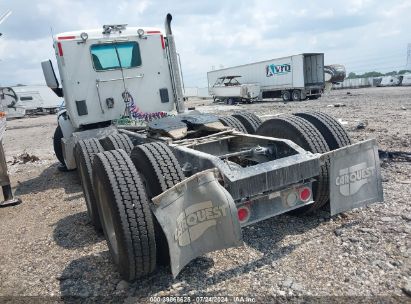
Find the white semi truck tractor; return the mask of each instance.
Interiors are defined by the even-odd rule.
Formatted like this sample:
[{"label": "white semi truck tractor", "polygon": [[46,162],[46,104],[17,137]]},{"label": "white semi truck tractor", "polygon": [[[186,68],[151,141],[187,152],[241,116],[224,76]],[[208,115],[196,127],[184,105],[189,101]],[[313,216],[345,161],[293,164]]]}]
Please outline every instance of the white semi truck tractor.
[{"label": "white semi truck tractor", "polygon": [[[81,180],[89,218],[97,230],[103,230],[112,258],[123,278],[130,281],[152,273],[159,264],[170,265],[174,277],[191,260],[207,252],[242,245],[241,228],[286,212],[303,213],[313,211],[328,205],[332,215],[383,199],[379,161],[376,143],[374,139],[353,144],[340,124],[327,114],[316,112],[302,112],[263,121],[252,113],[238,113],[221,117],[211,114],[185,110],[174,38],[171,29],[171,15],[167,15],[164,32],[159,28],[106,25],[99,29],[56,34],[53,41],[61,82],[60,88],[50,60],[42,64],[47,85],[60,96],[64,96],[66,109],[58,114],[58,124],[54,139],[55,152],[60,162],[68,169],[77,168]],[[125,122],[144,122],[143,126]]]}]

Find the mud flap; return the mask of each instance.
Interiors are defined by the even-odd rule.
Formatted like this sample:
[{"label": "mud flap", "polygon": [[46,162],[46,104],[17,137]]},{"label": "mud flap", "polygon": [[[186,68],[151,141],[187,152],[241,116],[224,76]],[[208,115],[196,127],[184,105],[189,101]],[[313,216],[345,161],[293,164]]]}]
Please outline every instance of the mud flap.
[{"label": "mud flap", "polygon": [[375,138],[332,151],[321,156],[321,158],[329,157],[331,165],[330,176],[330,208],[331,216],[345,211],[364,206],[377,201],[383,202],[383,194],[380,165],[377,146]]},{"label": "mud flap", "polygon": [[175,278],[183,267],[195,258],[211,251],[242,245],[242,238],[240,225],[237,216],[237,209],[231,196],[218,181],[218,170],[212,169],[197,173],[152,199],[152,209],[166,236],[169,247],[172,273]]}]

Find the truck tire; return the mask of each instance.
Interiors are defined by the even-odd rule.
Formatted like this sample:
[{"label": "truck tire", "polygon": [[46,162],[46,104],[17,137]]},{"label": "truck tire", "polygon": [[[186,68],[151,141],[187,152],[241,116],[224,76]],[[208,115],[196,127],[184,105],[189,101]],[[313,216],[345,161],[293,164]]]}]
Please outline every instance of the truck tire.
[{"label": "truck tire", "polygon": [[235,105],[235,101],[236,102],[234,98],[229,98],[225,100],[227,105]]},{"label": "truck tire", "polygon": [[282,97],[283,101],[287,102],[291,100],[291,95],[290,91],[283,91],[282,93]]},{"label": "truck tire", "polygon": [[128,136],[124,134],[118,133],[116,133],[108,136],[99,140],[101,144],[105,150],[105,151],[123,149],[129,155],[133,148],[134,147],[132,142]]},{"label": "truck tire", "polygon": [[[180,182],[185,178],[179,163],[170,149],[166,144],[159,142],[144,144],[134,147],[131,153],[131,159],[140,175],[146,190],[150,204],[152,198],[160,194]],[[153,219],[156,239],[157,253],[157,262],[161,265],[170,265],[169,249],[166,237],[160,225],[154,216]]]},{"label": "truck tire", "polygon": [[55,154],[60,163],[65,166],[64,158],[63,154],[62,143],[63,134],[60,126],[58,125],[55,130],[53,138],[53,145]]},{"label": "truck tire", "polygon": [[248,133],[246,129],[242,123],[236,118],[232,116],[221,116],[220,118],[219,116],[219,121],[225,126],[231,127],[235,129],[240,132],[244,133]]},{"label": "truck tire", "polygon": [[262,123],[262,121],[258,116],[253,113],[247,112],[240,112],[232,115],[235,118],[239,120],[249,134],[254,134],[258,128]]},{"label": "truck tire", "polygon": [[[267,120],[257,130],[256,134],[266,136],[287,139],[292,141],[304,149],[313,153],[324,153],[329,151],[329,148],[325,140],[319,131],[309,122],[297,116],[288,115]],[[329,172],[330,166],[329,159],[325,159],[327,160],[321,165],[318,180],[313,183],[313,193],[314,203],[308,206],[297,209],[292,213],[299,214],[320,209],[329,199]]]},{"label": "truck tire", "polygon": [[97,154],[93,163],[93,183],[96,190],[96,196],[99,202],[99,209],[101,214],[103,230],[113,259],[123,279],[131,281],[153,272],[156,266],[156,253],[155,234],[152,214],[150,210],[147,195],[139,175],[130,158],[124,150],[112,150]]},{"label": "truck tire", "polygon": [[292,100],[295,101],[301,101],[301,91],[299,90],[293,90],[291,96]]},{"label": "truck tire", "polygon": [[351,144],[350,138],[347,132],[340,123],[331,116],[327,114],[320,112],[300,112],[292,114],[298,116],[308,121],[316,127],[323,136],[329,146],[330,150],[334,150]]},{"label": "truck tire", "polygon": [[98,211],[97,203],[92,182],[92,162],[95,155],[96,154],[104,151],[103,147],[102,147],[97,139],[93,138],[91,139],[80,140],[75,147],[75,157],[79,175],[86,203],[87,211],[89,217],[92,223],[97,231],[101,231],[102,227]]}]

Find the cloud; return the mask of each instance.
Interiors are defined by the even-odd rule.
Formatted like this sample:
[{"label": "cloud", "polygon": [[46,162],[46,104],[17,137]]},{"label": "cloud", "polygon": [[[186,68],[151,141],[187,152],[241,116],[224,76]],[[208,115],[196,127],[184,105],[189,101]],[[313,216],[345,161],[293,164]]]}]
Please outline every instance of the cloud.
[{"label": "cloud", "polygon": [[360,72],[375,69],[384,71],[399,69],[405,65],[405,49],[409,39],[408,30],[411,26],[411,19],[404,16],[411,16],[411,3],[407,1],[349,0],[341,1],[327,1],[315,0],[302,2],[297,0],[283,1],[257,0],[215,1],[120,0],[116,1],[68,0],[39,0],[35,1],[5,0],[0,3],[0,13],[10,9],[14,12],[7,21],[0,26],[0,31],[4,34],[0,40],[0,84],[7,85],[18,83],[44,83],[40,65],[41,61],[54,56],[50,38],[51,30],[55,33],[88,28],[100,27],[104,24],[125,23],[130,25],[163,27],[165,14],[169,12],[173,13],[173,25],[178,51],[181,57],[186,86],[203,86],[207,85],[206,74],[212,67],[225,67],[305,52],[325,52],[326,63],[344,63],[349,71]]}]

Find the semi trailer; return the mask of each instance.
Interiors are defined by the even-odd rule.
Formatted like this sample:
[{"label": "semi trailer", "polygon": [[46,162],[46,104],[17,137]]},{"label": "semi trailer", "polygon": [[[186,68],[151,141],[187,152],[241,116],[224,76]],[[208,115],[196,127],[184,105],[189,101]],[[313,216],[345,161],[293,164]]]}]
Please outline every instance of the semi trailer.
[{"label": "semi trailer", "polygon": [[240,75],[243,82],[259,84],[261,88],[261,98],[281,98],[285,101],[295,100],[296,101],[305,100],[306,98],[315,99],[319,98],[323,92],[325,86],[324,73],[324,54],[320,53],[307,53],[263,61],[227,68],[207,72],[208,84],[211,93],[212,87],[218,78],[228,75]]},{"label": "semi trailer", "polygon": [[58,113],[58,124],[54,138],[55,153],[60,162],[68,169],[77,168],[83,189],[88,215],[96,230],[103,231],[113,260],[123,278],[130,281],[152,273],[158,265],[170,265],[172,273],[175,277],[190,260],[212,251],[242,245],[242,228],[283,213],[308,213],[328,205],[332,215],[383,199],[378,153],[375,139],[353,144],[343,127],[331,116],[318,112],[302,112],[263,121],[253,113],[236,112],[229,116],[221,116],[185,109],[174,37],[171,28],[172,16],[168,14],[165,21],[165,31],[155,28],[121,25],[105,25],[100,29],[69,32],[56,35],[53,41],[62,87],[60,87],[50,59],[41,63],[47,84],[57,95],[64,96],[66,109]]}]

